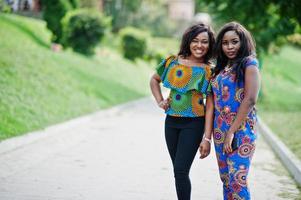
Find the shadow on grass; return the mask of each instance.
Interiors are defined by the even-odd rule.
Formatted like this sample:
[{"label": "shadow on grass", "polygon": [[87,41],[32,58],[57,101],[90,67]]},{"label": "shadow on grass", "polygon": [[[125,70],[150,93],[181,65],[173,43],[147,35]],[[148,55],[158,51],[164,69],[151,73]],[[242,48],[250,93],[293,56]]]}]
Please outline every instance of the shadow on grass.
[{"label": "shadow on grass", "polygon": [[9,24],[14,26],[26,34],[30,37],[40,45],[46,48],[48,48],[51,46],[48,44],[39,37],[31,30],[25,25],[19,22],[18,21],[6,16],[7,15],[0,15],[0,16],[3,20],[4,21]]}]

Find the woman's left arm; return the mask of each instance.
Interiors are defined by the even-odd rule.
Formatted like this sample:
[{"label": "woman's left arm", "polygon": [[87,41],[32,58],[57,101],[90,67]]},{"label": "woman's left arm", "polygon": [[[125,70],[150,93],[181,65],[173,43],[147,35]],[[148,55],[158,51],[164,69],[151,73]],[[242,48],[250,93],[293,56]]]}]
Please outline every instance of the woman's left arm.
[{"label": "woman's left arm", "polygon": [[256,103],[259,91],[260,85],[260,75],[258,67],[253,65],[254,66],[251,65],[246,68],[245,73],[244,97],[240,106],[237,113],[236,118],[227,133],[224,144],[224,152],[229,153],[233,152],[232,151],[231,145],[234,135],[234,134],[240,127],[242,123],[247,117],[249,113]]}]

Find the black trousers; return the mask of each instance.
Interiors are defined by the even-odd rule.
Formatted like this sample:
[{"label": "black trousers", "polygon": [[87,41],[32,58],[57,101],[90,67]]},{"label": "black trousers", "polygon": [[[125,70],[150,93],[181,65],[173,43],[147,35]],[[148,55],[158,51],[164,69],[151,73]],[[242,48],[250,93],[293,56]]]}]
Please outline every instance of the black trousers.
[{"label": "black trousers", "polygon": [[174,173],[176,189],[177,193],[178,200],[190,200],[191,192],[191,183],[189,177],[189,172],[200,143],[202,139],[204,128],[204,124],[205,120],[204,117],[196,117],[192,118],[188,117],[175,117],[167,115],[165,122],[165,137],[169,153],[172,161]]}]

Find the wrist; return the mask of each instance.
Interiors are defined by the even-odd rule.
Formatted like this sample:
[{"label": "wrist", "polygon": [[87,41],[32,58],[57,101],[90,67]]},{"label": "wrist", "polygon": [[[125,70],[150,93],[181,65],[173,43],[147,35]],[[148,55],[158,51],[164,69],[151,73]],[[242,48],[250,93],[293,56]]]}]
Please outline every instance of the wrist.
[{"label": "wrist", "polygon": [[205,141],[209,142],[211,145],[211,138],[207,137],[206,137],[205,133],[202,140]]},{"label": "wrist", "polygon": [[230,130],[227,132],[227,135],[234,135],[235,132]]},{"label": "wrist", "polygon": [[162,101],[158,101],[157,104],[159,107],[162,106],[163,102],[164,104],[164,100],[160,100]]}]

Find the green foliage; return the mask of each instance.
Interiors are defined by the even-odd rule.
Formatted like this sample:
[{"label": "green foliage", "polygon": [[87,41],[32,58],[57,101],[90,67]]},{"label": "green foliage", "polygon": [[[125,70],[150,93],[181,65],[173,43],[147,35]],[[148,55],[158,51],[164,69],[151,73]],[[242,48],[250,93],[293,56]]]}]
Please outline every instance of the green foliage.
[{"label": "green foliage", "polygon": [[126,27],[120,31],[122,47],[123,53],[125,58],[127,58],[131,60],[135,60],[135,58],[142,57],[143,57],[145,52],[147,48],[147,36],[145,33],[138,29],[131,27]]},{"label": "green foliage", "polygon": [[258,50],[261,52],[267,52],[271,44],[274,44],[278,46],[284,44],[286,36],[296,32],[296,30],[301,21],[299,8],[300,8],[301,1],[297,0],[284,0],[262,1],[246,0],[242,1],[238,0],[197,0],[197,3],[200,10],[203,6],[212,13],[214,20],[220,24],[231,21],[237,21],[243,24],[253,35],[257,43]]},{"label": "green foliage", "polygon": [[296,34],[289,35],[287,38],[290,43],[295,46],[301,48],[301,34],[298,33],[294,33]]},{"label": "green foliage", "polygon": [[69,0],[70,3],[74,10],[75,9],[79,7],[79,0]]},{"label": "green foliage", "polygon": [[129,25],[132,19],[134,14],[139,10],[142,2],[141,0],[109,0],[111,1],[106,1],[104,5],[104,11],[106,15],[112,16],[112,28],[113,32],[117,32],[124,27]]},{"label": "green foliage", "polygon": [[50,43],[51,32],[47,30],[44,21],[12,15],[0,13],[0,36],[1,40],[0,51],[0,114],[0,140],[44,128],[52,124],[58,123],[114,105],[141,97],[149,94],[148,85],[147,80],[151,71],[147,63],[140,61],[136,63],[128,62],[121,55],[110,50],[106,47],[102,47],[98,54],[93,58],[79,55],[70,51],[54,52],[49,48]]},{"label": "green foliage", "polygon": [[175,55],[178,53],[179,47],[179,41],[176,39],[170,38],[150,37],[148,41],[148,48],[145,55],[145,59],[148,60],[155,60],[157,64],[163,60],[161,59],[163,59],[170,55]]},{"label": "green foliage", "polygon": [[61,21],[65,14],[72,9],[72,7],[69,1],[63,0],[50,0],[52,1],[47,0],[43,0],[42,2],[43,8],[43,17],[44,19],[47,23],[47,28],[53,33],[52,40],[53,42],[60,43],[62,38],[62,28]]},{"label": "green foliage", "polygon": [[262,79],[262,90],[264,94],[258,105],[258,113],[271,128],[293,152],[301,159],[301,125],[300,121],[301,115],[301,103],[300,99],[301,93],[301,81],[300,77],[301,71],[301,62],[300,58],[301,54],[301,49],[285,46],[280,51],[278,54],[272,54],[264,58],[264,65],[261,71]]},{"label": "green foliage", "polygon": [[168,37],[173,36],[180,30],[179,25],[176,21],[172,20],[169,19],[167,9],[162,2],[144,1],[141,4],[141,8],[137,10],[137,12],[132,16],[132,20],[129,23],[130,25],[141,29],[150,31],[154,37]]},{"label": "green foliage", "polygon": [[301,111],[301,103],[300,99],[301,93],[301,81],[300,77],[301,71],[300,65],[301,65],[300,57],[301,55],[301,51],[295,48],[289,47],[285,47],[280,50],[279,54],[272,54],[269,56],[265,57],[265,59],[261,73],[263,77],[262,80],[262,91],[264,95],[261,100],[261,104],[265,110],[276,111]]},{"label": "green foliage", "polygon": [[100,42],[104,35],[105,31],[109,25],[109,18],[102,16],[98,11],[94,10],[77,10],[69,12],[62,20],[63,28],[63,42],[64,46],[73,48],[74,51],[84,54],[89,55],[93,54],[95,46]]},{"label": "green foliage", "polygon": [[7,4],[5,0],[0,0],[0,12],[9,13],[11,12],[11,7]]},{"label": "green foliage", "polygon": [[79,0],[80,2],[80,7],[85,8],[92,8],[94,9],[98,7],[99,5],[100,0]]},{"label": "green foliage", "polygon": [[147,49],[143,58],[145,58],[143,59],[149,61],[153,60],[158,64],[168,55],[166,54],[162,50],[154,49]]},{"label": "green foliage", "polygon": [[143,0],[145,1],[137,0],[127,0],[123,1],[119,0],[112,0],[104,2],[104,10],[105,14],[112,16],[112,28],[113,32],[117,32],[121,29],[127,26],[131,26],[151,32],[153,36],[160,37],[167,37],[175,35],[179,29],[179,24],[174,21],[169,19],[167,10],[166,1],[162,0]]}]

